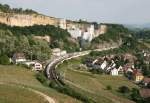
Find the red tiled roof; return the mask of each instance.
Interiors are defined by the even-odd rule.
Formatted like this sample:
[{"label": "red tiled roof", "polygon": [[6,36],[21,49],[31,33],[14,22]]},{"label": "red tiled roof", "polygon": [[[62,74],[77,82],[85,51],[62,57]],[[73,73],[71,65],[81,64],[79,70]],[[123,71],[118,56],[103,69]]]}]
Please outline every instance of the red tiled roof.
[{"label": "red tiled roof", "polygon": [[139,76],[144,75],[140,72],[142,71],[138,69],[134,69],[133,72],[134,75]]}]

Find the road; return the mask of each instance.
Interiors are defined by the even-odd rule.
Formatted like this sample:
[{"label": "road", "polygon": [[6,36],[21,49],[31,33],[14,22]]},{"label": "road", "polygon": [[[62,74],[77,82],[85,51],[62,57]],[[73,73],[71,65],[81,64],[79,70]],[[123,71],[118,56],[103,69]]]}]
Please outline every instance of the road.
[{"label": "road", "polygon": [[101,51],[113,49],[120,47],[118,46],[114,46],[112,47],[100,49],[89,50],[80,52],[70,53],[69,53],[65,55],[60,57],[54,58],[51,60],[49,62],[46,68],[46,75],[48,79],[52,79],[57,80],[58,78],[57,74],[55,70],[56,67],[61,63],[66,60],[72,59],[75,58],[82,56],[87,55],[92,51]]}]

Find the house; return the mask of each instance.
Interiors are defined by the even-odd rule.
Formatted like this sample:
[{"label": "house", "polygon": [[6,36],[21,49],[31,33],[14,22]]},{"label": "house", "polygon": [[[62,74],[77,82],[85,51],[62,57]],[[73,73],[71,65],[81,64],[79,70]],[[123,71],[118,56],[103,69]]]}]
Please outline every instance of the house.
[{"label": "house", "polygon": [[133,64],[131,63],[127,63],[127,64],[123,66],[124,72],[126,73],[131,72],[132,74],[133,70]]},{"label": "house", "polygon": [[12,58],[13,63],[17,64],[22,63],[26,61],[26,57],[25,57],[24,53],[15,53]]},{"label": "house", "polygon": [[107,65],[107,61],[104,61],[100,67],[102,67],[100,68],[104,70],[105,69]]},{"label": "house", "polygon": [[144,85],[147,86],[150,82],[150,78],[145,77],[143,80]]},{"label": "house", "polygon": [[116,66],[116,65],[113,61],[112,63],[112,68],[115,68]]},{"label": "house", "polygon": [[116,65],[114,61],[112,60],[111,59],[111,63],[108,67],[108,64],[106,68],[107,71],[111,71],[111,69],[116,67]]},{"label": "house", "polygon": [[121,65],[118,69],[118,73],[119,75],[123,75],[124,73],[123,67]]},{"label": "house", "polygon": [[136,68],[133,72],[133,77],[136,83],[137,82],[138,83],[142,81],[144,78],[143,74],[138,70]]},{"label": "house", "polygon": [[98,62],[98,59],[96,59],[91,63],[94,64]]},{"label": "house", "polygon": [[31,70],[41,71],[42,69],[43,68],[41,63],[37,62],[35,62],[32,68],[34,68]]},{"label": "house", "polygon": [[133,70],[130,68],[129,67],[126,71],[127,74],[129,72],[133,73]]},{"label": "house", "polygon": [[111,70],[111,75],[114,76],[118,76],[118,69],[115,68]]}]

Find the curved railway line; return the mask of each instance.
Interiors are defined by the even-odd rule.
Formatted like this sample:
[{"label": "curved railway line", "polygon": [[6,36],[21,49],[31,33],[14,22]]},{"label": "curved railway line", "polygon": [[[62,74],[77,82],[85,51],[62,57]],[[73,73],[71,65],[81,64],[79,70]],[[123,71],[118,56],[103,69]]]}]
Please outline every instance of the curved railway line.
[{"label": "curved railway line", "polygon": [[120,47],[118,46],[114,46],[112,47],[100,49],[91,50],[80,52],[70,53],[60,57],[55,58],[50,61],[49,62],[47,66],[46,65],[46,70],[45,68],[47,78],[51,80],[54,80],[58,83],[60,80],[59,76],[56,71],[57,70],[55,70],[57,66],[61,63],[63,63],[63,61],[68,60],[74,58],[76,58],[82,56],[87,55],[92,51],[101,51],[113,49]]}]

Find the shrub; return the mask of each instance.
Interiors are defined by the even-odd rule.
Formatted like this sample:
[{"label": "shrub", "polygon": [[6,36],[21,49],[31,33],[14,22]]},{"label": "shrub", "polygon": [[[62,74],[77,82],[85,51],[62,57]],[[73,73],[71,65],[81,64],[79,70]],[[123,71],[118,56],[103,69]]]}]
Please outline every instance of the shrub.
[{"label": "shrub", "polygon": [[48,86],[49,85],[49,81],[47,79],[44,75],[43,73],[38,73],[36,76],[37,80],[38,80],[44,85]]},{"label": "shrub", "polygon": [[66,94],[72,97],[82,101],[85,103],[95,103],[95,101],[94,101],[90,98],[86,96],[81,94],[73,89],[67,85],[60,85],[58,84],[54,81],[52,81],[49,86],[52,88],[56,89],[57,91],[61,93]]},{"label": "shrub", "polygon": [[89,71],[94,74],[103,74],[105,72],[101,69],[90,69]]},{"label": "shrub", "polygon": [[109,84],[106,88],[108,90],[112,90],[112,88]]},{"label": "shrub", "polygon": [[139,103],[140,103],[140,102],[142,99],[142,97],[141,97],[138,89],[134,88],[133,88],[131,92],[131,99]]},{"label": "shrub", "polygon": [[6,55],[1,55],[0,58],[0,64],[5,65],[9,65],[10,63],[9,57]]},{"label": "shrub", "polygon": [[129,93],[130,89],[126,86],[122,86],[120,87],[119,88],[119,92],[124,93]]}]

